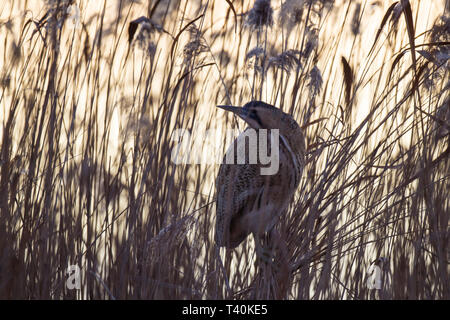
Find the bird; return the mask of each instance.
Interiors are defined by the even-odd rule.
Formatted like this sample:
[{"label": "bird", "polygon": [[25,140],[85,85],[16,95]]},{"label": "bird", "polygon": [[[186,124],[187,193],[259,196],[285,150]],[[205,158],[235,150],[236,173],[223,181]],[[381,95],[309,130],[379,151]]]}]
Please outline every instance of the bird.
[{"label": "bird", "polygon": [[[216,192],[217,198],[215,232],[215,242],[219,248],[235,249],[252,233],[257,247],[261,248],[264,235],[272,231],[280,216],[285,213],[294,196],[299,184],[305,164],[305,139],[302,129],[292,116],[274,106],[261,101],[251,101],[242,106],[217,105],[217,107],[236,115],[246,122],[248,126],[234,141],[227,150],[220,166],[216,181]],[[249,150],[259,150],[260,144],[251,146],[247,149],[240,149],[238,145],[249,136],[249,131],[254,131],[259,138],[263,128],[271,132],[278,128],[278,162],[278,170],[273,174],[262,174],[261,169],[268,166],[260,162],[253,163],[250,161]],[[237,162],[239,156],[244,156],[245,161]],[[271,144],[269,150],[271,154],[275,150]],[[267,140],[269,143],[269,133],[267,133]],[[230,158],[235,161],[228,161]]]}]

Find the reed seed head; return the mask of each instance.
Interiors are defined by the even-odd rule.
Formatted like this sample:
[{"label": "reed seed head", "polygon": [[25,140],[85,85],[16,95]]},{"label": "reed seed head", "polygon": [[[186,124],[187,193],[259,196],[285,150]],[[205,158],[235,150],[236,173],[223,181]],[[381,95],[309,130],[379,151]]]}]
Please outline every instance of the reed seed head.
[{"label": "reed seed head", "polygon": [[270,0],[255,0],[254,6],[247,14],[246,23],[250,28],[254,29],[258,29],[264,26],[272,27],[273,23],[273,10],[271,6]]}]

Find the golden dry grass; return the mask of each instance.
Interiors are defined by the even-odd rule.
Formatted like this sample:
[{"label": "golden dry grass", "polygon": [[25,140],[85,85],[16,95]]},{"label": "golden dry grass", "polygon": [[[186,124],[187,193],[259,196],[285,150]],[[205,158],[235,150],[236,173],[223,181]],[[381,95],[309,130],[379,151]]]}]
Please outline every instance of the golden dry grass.
[{"label": "golden dry grass", "polygon": [[[275,298],[273,289],[280,279],[254,267],[255,255],[251,239],[234,251],[218,251],[213,242],[215,181],[218,165],[174,164],[171,159],[174,129],[188,128],[198,145],[223,152],[227,145],[222,138],[209,147],[201,134],[208,127],[220,130],[244,125],[216,110],[215,104],[243,104],[251,100],[264,100],[292,114],[300,124],[307,124],[308,163],[290,213],[276,226],[286,244],[289,267],[282,270],[285,299],[449,299],[448,255],[449,249],[449,135],[450,129],[449,92],[449,1],[308,1],[208,1],[164,0],[160,1],[49,1],[9,1],[0,6],[1,45],[0,85],[0,298],[51,299],[216,299]],[[367,270],[373,260],[386,256],[384,288],[376,293],[366,288]],[[74,264],[81,268],[81,291],[66,288],[67,266]],[[134,20],[145,15],[152,21],[130,28]],[[66,12],[72,2],[80,8],[80,17]],[[225,265],[221,269],[219,254]]]}]

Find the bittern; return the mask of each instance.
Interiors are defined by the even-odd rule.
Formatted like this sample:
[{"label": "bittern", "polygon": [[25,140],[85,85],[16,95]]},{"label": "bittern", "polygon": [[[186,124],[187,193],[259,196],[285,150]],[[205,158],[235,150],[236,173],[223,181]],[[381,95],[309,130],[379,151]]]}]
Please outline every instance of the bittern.
[{"label": "bittern", "polygon": [[[261,248],[258,244],[266,233],[270,233],[281,215],[285,213],[299,184],[302,172],[305,165],[305,142],[302,130],[296,121],[290,115],[271,105],[260,101],[251,101],[242,107],[230,106],[217,106],[220,108],[233,113],[245,121],[249,126],[237,137],[228,150],[220,167],[216,181],[217,199],[215,238],[216,243],[219,247],[236,248],[251,232],[254,236],[256,246]],[[260,162],[250,163],[248,154],[244,154],[245,162],[238,163],[239,152],[249,152],[252,146],[247,149],[239,149],[238,144],[246,137],[249,130],[254,130],[260,140],[262,129],[267,129],[267,134],[261,138],[269,140],[269,132],[278,129],[278,159],[279,163],[278,170],[273,174],[261,175],[261,168],[268,167]],[[272,153],[276,151],[273,146],[267,149]],[[228,160],[234,157],[233,164]],[[259,150],[260,143],[255,147]]]}]

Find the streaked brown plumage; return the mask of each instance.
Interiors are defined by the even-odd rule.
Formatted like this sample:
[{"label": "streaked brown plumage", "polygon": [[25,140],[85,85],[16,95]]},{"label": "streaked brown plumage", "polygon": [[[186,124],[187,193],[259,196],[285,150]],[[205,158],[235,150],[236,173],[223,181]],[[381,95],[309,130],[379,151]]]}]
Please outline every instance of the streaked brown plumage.
[{"label": "streaked brown plumage", "polygon": [[[223,109],[234,113],[246,121],[249,126],[233,143],[227,153],[236,148],[237,141],[243,138],[246,131],[253,127],[259,134],[259,129],[279,129],[279,171],[273,175],[261,175],[260,168],[267,167],[260,164],[249,164],[247,153],[245,164],[236,164],[237,152],[234,153],[235,159],[234,164],[225,164],[226,154],[220,168],[216,181],[217,199],[215,240],[217,245],[235,249],[252,232],[256,241],[266,232],[271,230],[281,214],[285,212],[298,186],[305,163],[305,144],[302,130],[293,118],[279,109],[260,101],[252,101],[242,107],[218,106]],[[267,139],[270,140],[270,132]],[[270,151],[270,141],[268,145]]]}]

